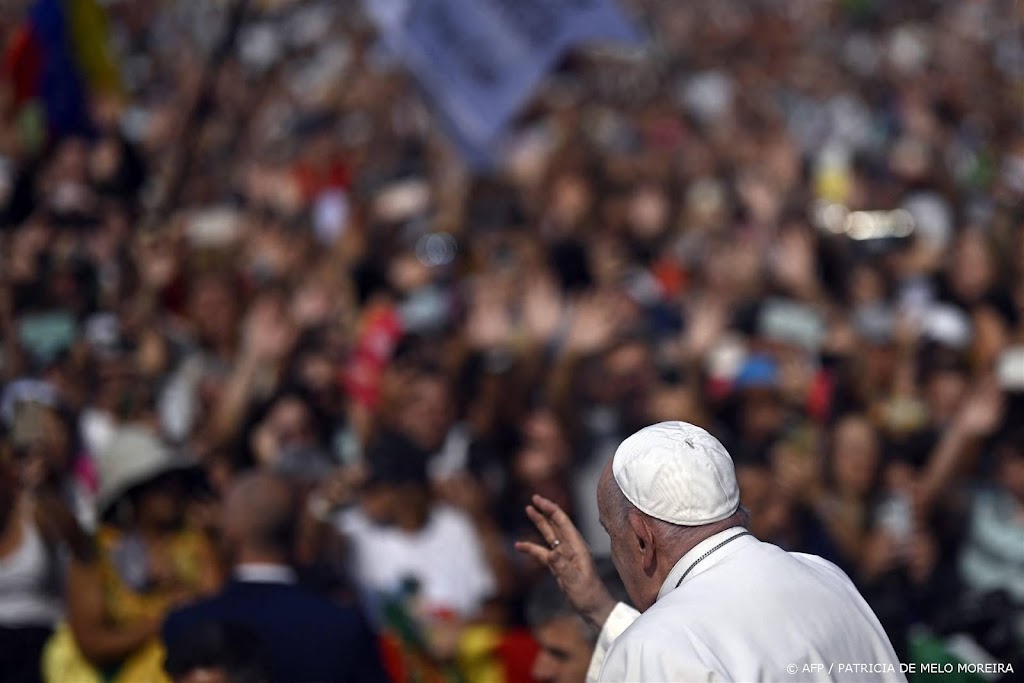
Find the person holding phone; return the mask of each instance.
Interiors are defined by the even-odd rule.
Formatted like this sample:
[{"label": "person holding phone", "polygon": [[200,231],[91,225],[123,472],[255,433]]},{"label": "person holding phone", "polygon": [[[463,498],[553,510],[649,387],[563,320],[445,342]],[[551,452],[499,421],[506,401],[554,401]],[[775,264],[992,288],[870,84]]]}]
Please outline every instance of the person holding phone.
[{"label": "person holding phone", "polygon": [[43,647],[62,611],[58,586],[59,569],[57,552],[64,539],[63,532],[74,524],[72,516],[56,497],[30,491],[19,478],[18,469],[25,469],[24,458],[16,463],[8,452],[0,457],[0,671],[4,672],[4,680],[20,683],[41,682],[40,657]]},{"label": "person holding phone", "polygon": [[21,401],[15,407],[10,441],[0,444],[0,668],[5,680],[15,683],[41,681],[40,657],[44,646],[63,611],[60,587],[65,568],[62,558],[69,554],[74,561],[88,562],[94,558],[95,549],[91,539],[81,527],[64,496],[61,484],[60,457],[63,453],[60,428],[50,422],[54,414],[49,407],[35,401]]}]

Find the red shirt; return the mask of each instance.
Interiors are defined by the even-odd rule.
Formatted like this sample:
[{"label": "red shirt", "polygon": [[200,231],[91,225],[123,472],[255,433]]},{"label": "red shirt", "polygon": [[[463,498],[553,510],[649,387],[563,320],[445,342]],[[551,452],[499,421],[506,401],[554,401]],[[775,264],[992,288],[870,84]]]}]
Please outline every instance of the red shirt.
[{"label": "red shirt", "polygon": [[298,164],[293,172],[295,179],[298,184],[304,201],[309,202],[322,192],[331,189],[347,189],[350,185],[350,175],[347,167],[342,162],[332,162],[325,168],[320,168],[302,163]]}]

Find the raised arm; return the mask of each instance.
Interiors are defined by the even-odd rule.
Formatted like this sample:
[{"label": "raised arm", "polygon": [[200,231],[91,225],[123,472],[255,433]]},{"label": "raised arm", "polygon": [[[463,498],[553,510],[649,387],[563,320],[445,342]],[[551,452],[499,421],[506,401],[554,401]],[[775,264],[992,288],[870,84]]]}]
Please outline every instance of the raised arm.
[{"label": "raised arm", "polygon": [[246,317],[242,346],[238,360],[211,418],[211,426],[215,443],[226,443],[237,435],[244,415],[257,391],[257,384],[269,374],[276,382],[276,373],[280,364],[292,348],[296,338],[296,328],[281,303],[269,297],[256,302]]},{"label": "raised arm", "polygon": [[602,667],[605,655],[613,642],[640,614],[636,610],[614,600],[601,580],[589,548],[572,521],[556,503],[536,494],[531,505],[525,511],[549,547],[526,541],[516,543],[516,549],[548,567],[571,604],[584,619],[601,631],[592,657],[587,680],[596,681]]},{"label": "raised arm", "polygon": [[536,543],[524,541],[516,543],[516,549],[548,567],[557,580],[560,587],[574,608],[588,621],[599,628],[604,624],[616,603],[600,579],[589,548],[574,524],[557,504],[539,495],[533,495],[533,505],[527,506],[526,512],[549,547],[544,547]]},{"label": "raised arm", "polygon": [[73,561],[69,565],[68,584],[68,621],[75,640],[82,654],[97,667],[123,659],[134,652],[159,633],[159,619],[141,620],[119,625],[112,624],[106,614],[103,601],[104,591],[98,563]]},{"label": "raised arm", "polygon": [[955,476],[966,468],[977,454],[978,441],[992,433],[999,425],[1004,412],[1004,397],[995,379],[986,378],[975,387],[964,401],[957,416],[947,429],[930,457],[924,472],[921,490],[922,508],[927,509],[944,493]]}]

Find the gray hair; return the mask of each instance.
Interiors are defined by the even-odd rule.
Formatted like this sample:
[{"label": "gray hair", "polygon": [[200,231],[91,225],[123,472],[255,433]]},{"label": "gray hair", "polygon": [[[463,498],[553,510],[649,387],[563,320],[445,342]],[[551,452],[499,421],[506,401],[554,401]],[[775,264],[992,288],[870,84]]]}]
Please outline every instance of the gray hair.
[{"label": "gray hair", "polygon": [[741,505],[728,517],[719,521],[697,526],[686,526],[674,524],[651,516],[638,509],[625,495],[612,476],[606,479],[606,497],[616,518],[624,518],[632,510],[642,515],[654,529],[658,537],[674,548],[688,549],[707,537],[736,526],[748,527],[750,522],[750,513]]},{"label": "gray hair", "polygon": [[747,509],[740,505],[735,512],[728,517],[719,521],[697,526],[684,526],[674,524],[645,515],[648,520],[657,530],[658,536],[674,548],[688,548],[715,534],[737,526],[748,527],[750,522],[750,516]]}]

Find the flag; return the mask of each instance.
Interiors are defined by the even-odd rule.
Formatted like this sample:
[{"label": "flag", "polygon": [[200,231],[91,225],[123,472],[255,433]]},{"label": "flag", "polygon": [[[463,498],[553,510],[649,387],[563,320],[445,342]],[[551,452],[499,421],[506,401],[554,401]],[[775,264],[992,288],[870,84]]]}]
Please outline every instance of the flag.
[{"label": "flag", "polygon": [[70,41],[73,58],[91,93],[121,93],[121,84],[119,67],[110,38],[107,15],[103,7],[95,0],[64,0],[69,21]]},{"label": "flag", "polygon": [[373,0],[365,0],[369,15],[376,22],[387,46],[397,54],[422,88],[436,115],[451,133],[471,163],[485,165],[511,120],[526,102],[540,80],[570,48],[589,39],[635,41],[637,34],[613,0],[479,0],[469,3],[458,0],[388,0],[382,5]]},{"label": "flag", "polygon": [[60,0],[39,0],[30,11],[31,30],[41,66],[40,78],[37,95],[43,102],[49,128],[58,136],[76,133],[86,133],[89,128],[85,86],[72,54],[64,5]]},{"label": "flag", "polygon": [[3,63],[4,78],[11,83],[15,104],[20,109],[38,104],[44,113],[48,133],[56,137],[90,132],[89,97],[91,93],[120,91],[120,81],[117,64],[112,54],[104,11],[95,0],[36,0],[5,51]]}]

